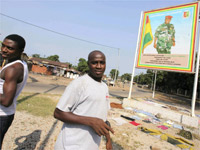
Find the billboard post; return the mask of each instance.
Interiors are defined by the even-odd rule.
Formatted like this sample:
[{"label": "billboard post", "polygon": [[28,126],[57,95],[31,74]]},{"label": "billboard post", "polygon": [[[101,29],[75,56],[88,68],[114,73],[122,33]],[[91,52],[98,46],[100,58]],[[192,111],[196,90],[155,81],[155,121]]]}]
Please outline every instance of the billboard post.
[{"label": "billboard post", "polygon": [[137,44],[136,48],[134,61],[132,73],[130,85],[128,99],[131,99],[131,95],[133,83],[134,75],[135,71],[135,67],[137,58],[137,54],[139,42],[140,35],[139,37],[140,33],[142,20],[143,15],[143,11],[141,12],[140,21],[139,30],[138,35]]},{"label": "billboard post", "polygon": [[157,75],[157,71],[156,69],[155,74],[154,82],[153,91],[152,98],[154,98],[155,94],[156,81]]},{"label": "billboard post", "polygon": [[[199,54],[200,56],[199,50],[200,52],[200,45],[198,42],[197,60],[196,63],[196,68],[194,81],[193,92],[192,100],[191,107],[192,105],[191,110],[191,114],[194,118],[195,116],[195,107],[196,99],[197,87],[198,81],[199,67],[199,58],[200,60],[199,56],[200,58]],[[200,41],[200,30],[199,32],[199,43]]]}]

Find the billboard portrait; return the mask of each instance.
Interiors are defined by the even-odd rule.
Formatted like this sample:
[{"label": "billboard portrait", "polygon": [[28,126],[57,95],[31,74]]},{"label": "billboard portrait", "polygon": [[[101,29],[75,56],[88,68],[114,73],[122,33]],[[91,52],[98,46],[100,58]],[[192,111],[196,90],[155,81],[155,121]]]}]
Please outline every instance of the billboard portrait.
[{"label": "billboard portrait", "polygon": [[195,55],[195,47],[197,27],[198,20],[199,14],[198,16],[199,10],[199,2],[194,2],[196,3],[191,3],[170,7],[143,12],[141,29],[138,50],[137,63],[136,67],[139,68],[153,69],[171,71],[185,72],[192,73],[194,67],[193,67]]}]

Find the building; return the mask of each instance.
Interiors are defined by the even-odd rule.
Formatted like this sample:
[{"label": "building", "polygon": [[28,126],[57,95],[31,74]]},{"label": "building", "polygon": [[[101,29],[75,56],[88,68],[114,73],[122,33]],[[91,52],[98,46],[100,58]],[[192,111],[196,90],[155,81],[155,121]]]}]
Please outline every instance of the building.
[{"label": "building", "polygon": [[28,60],[29,70],[30,71],[34,73],[42,74],[47,75],[53,75],[66,77],[71,78],[77,78],[79,76],[80,72],[76,71],[77,70],[71,69],[69,68],[69,64],[65,63],[57,62],[58,61],[53,61],[46,59],[39,58],[35,57],[32,57]]}]

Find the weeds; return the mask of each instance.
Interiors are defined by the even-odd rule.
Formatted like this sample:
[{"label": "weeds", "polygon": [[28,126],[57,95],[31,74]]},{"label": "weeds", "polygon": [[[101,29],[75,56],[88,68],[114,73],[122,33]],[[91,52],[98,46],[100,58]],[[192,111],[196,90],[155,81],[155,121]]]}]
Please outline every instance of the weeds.
[{"label": "weeds", "polygon": [[[20,111],[25,111],[33,115],[38,116],[46,117],[47,116],[52,116],[55,108],[56,106],[56,102],[48,96],[48,98],[46,94],[32,93],[22,93],[19,97],[17,101],[17,110]],[[53,93],[52,96],[53,97],[54,97]]]}]

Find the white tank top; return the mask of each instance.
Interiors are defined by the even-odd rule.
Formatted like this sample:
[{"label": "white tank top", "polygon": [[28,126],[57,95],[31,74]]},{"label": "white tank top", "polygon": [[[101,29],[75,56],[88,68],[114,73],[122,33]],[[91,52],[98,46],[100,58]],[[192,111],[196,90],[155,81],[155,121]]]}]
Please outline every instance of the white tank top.
[{"label": "white tank top", "polygon": [[[17,98],[24,87],[26,83],[28,76],[28,68],[26,62],[23,61],[23,63],[21,60],[17,60],[15,61],[10,63],[4,66],[0,71],[1,74],[2,70],[3,70],[12,65],[16,63],[20,63],[22,64],[24,68],[24,72],[23,81],[17,84],[17,87],[15,96],[13,100],[13,103],[8,107],[4,107],[4,106],[0,104],[0,116],[11,115],[15,113],[16,107],[17,101],[16,103]],[[3,87],[5,80],[4,80],[0,78],[0,94],[3,94]]]}]

